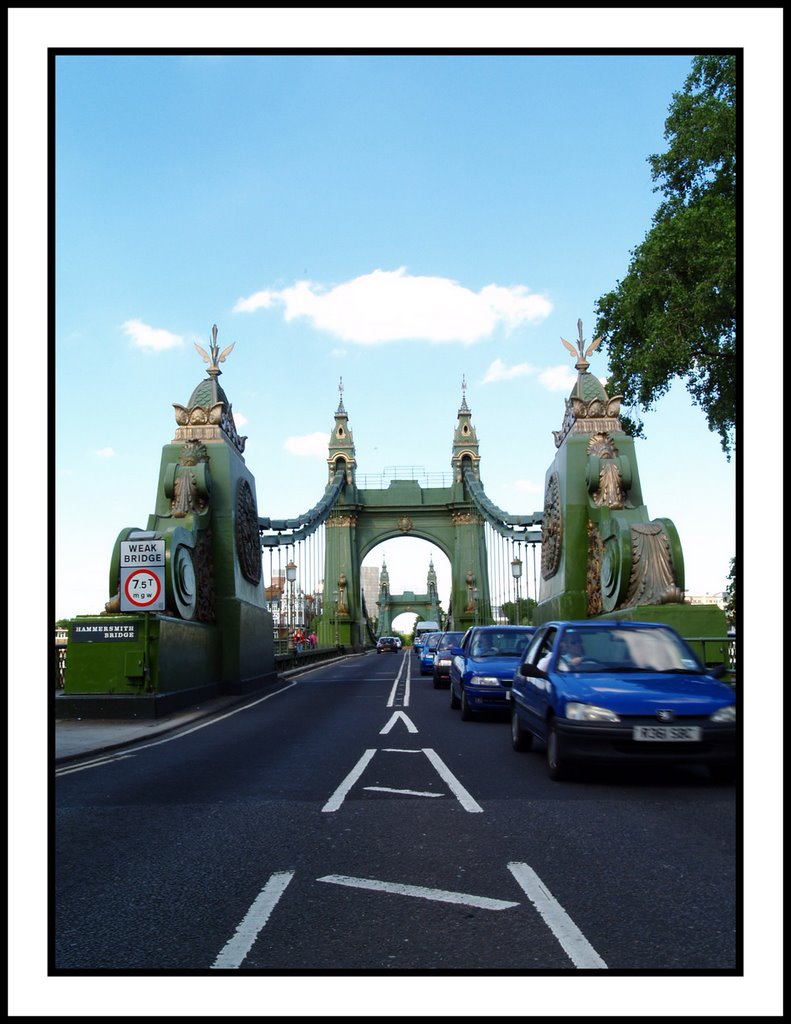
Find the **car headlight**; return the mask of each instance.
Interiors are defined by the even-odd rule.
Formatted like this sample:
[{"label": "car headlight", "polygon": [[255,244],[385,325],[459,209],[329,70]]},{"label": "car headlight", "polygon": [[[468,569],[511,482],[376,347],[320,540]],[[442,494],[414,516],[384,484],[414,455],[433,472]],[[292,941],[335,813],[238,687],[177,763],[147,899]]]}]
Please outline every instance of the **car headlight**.
[{"label": "car headlight", "polygon": [[441,666],[448,667],[451,663],[451,659],[441,658],[436,659],[436,663]]},{"label": "car headlight", "polygon": [[736,712],[735,705],[729,705],[719,709],[710,715],[710,721],[718,723],[731,723],[736,721]]},{"label": "car headlight", "polygon": [[566,706],[566,718],[578,721],[595,721],[620,722],[619,716],[609,709],[594,705],[575,702],[569,702]]},{"label": "car headlight", "polygon": [[498,686],[502,684],[499,678],[490,676],[480,676],[474,675],[470,677],[469,682],[472,685],[487,686]]}]

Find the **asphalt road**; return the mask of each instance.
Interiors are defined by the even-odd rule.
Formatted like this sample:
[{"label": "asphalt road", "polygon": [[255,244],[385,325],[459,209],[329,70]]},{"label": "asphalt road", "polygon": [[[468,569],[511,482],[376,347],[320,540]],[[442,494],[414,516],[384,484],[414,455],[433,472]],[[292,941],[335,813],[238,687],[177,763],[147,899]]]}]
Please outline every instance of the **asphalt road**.
[{"label": "asphalt road", "polygon": [[737,972],[737,833],[734,787],[713,784],[703,768],[588,770],[566,783],[549,781],[540,751],[516,754],[505,718],[494,716],[466,723],[449,707],[448,690],[434,690],[430,677],[420,677],[416,655],[369,655],[311,671],[269,696],[168,737],[59,769],[55,795],[52,973],[68,972],[410,972]]}]

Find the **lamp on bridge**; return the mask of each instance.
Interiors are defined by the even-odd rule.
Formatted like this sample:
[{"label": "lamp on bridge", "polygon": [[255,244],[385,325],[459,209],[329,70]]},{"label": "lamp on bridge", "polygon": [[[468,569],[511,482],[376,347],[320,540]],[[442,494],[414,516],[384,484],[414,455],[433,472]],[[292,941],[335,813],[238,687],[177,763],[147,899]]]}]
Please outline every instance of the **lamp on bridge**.
[{"label": "lamp on bridge", "polygon": [[339,646],[338,616],[338,608],[339,590],[333,591],[334,609],[335,640],[336,647]]},{"label": "lamp on bridge", "polygon": [[519,586],[519,582],[522,575],[522,562],[518,556],[515,556],[511,563],[511,570],[516,586],[516,625],[519,625],[519,603],[520,597]]},{"label": "lamp on bridge", "polygon": [[294,622],[294,585],[297,574],[297,567],[291,558],[286,566],[286,578],[290,586],[289,615],[289,636],[293,636]]}]

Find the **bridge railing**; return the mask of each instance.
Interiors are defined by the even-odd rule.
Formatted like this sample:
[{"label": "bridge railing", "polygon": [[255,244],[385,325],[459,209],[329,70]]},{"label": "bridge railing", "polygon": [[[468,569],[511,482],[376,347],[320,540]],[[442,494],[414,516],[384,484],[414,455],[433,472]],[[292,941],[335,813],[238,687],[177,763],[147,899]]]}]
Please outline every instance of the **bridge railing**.
[{"label": "bridge railing", "polygon": [[363,474],[357,473],[355,478],[357,486],[362,489],[386,489],[392,481],[400,481],[405,480],[416,481],[426,488],[449,488],[453,482],[453,471],[428,472],[424,467],[414,466],[387,466],[378,474]]},{"label": "bridge railing", "polygon": [[706,666],[713,666],[721,664],[725,664],[730,675],[736,672],[736,639],[733,635],[725,637],[686,637],[686,641],[698,655]]}]

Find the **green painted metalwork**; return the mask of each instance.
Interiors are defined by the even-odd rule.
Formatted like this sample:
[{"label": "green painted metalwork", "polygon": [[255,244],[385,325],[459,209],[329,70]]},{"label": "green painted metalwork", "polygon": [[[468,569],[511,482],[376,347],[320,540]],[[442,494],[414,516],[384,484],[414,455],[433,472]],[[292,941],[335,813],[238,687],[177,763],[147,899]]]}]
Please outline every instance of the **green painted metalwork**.
[{"label": "green painted metalwork", "polygon": [[356,459],[352,435],[342,397],[335,415],[335,426],[330,437],[328,464],[331,481],[342,470],[346,483],[326,521],[325,576],[325,612],[320,621],[318,635],[320,644],[340,643],[355,646],[364,644],[365,631],[360,598],[360,568],[367,554],[383,541],[396,537],[413,537],[429,541],[445,554],[451,565],[451,593],[449,617],[455,629],[464,629],[475,622],[490,622],[491,614],[484,522],[464,483],[464,473],[467,468],[477,476],[479,459],[478,445],[465,395],[459,410],[451,460],[455,478],[449,487],[421,487],[416,480],[394,480],[384,489],[358,488],[355,481]]},{"label": "green painted metalwork", "polygon": [[568,400],[562,429],[554,433],[557,453],[545,476],[545,496],[542,523],[542,555],[540,595],[533,622],[538,623],[554,619],[629,618],[667,622],[686,635],[725,635],[724,612],[717,608],[707,609],[705,625],[700,610],[684,602],[684,562],[680,540],[672,520],[665,518],[651,519],[643,500],[633,439],[623,432],[619,418],[621,396],[610,397],[599,380],[589,372],[587,358],[599,344],[598,338],[585,350],[580,321],[577,347],[561,339],[575,358],[578,378]]},{"label": "green painted metalwork", "polygon": [[[556,454],[546,474],[543,512],[512,516],[490,502],[480,478],[480,450],[463,383],[451,454],[452,484],[423,487],[414,479],[393,479],[382,489],[357,487],[355,446],[343,400],[343,384],[328,447],[328,480],[320,502],[301,517],[276,521],[258,516],[255,483],[243,460],[246,439],[237,434],[230,402],[219,384],[220,366],[234,345],[220,353],[214,326],[210,353],[195,346],[210,367],[185,406],[175,405],[177,435],[163,448],[154,510],[144,530],[128,528],[120,532],[110,560],[110,599],[102,616],[81,616],[71,622],[64,695],[164,695],[216,688],[239,693],[275,675],[272,617],[266,607],[262,573],[262,549],[299,541],[325,525],[324,608],[317,630],[320,646],[362,647],[367,633],[360,584],[362,562],[379,543],[400,536],[430,541],[451,564],[451,595],[445,625],[457,630],[492,621],[485,523],[506,539],[541,543],[541,588],[533,619],[631,618],[666,622],[688,637],[725,636],[724,611],[684,603],[684,558],[675,525],[667,518],[651,519],[643,500],[633,439],[621,429],[619,396],[610,397],[586,361],[599,344],[598,338],[586,350],[580,321],[577,346],[561,339],[574,357],[578,378],[567,402],[562,428],[554,433]],[[133,540],[164,544],[164,611],[121,611],[122,550]],[[379,636],[391,630],[395,615],[406,609],[438,622],[440,614],[432,562],[425,594],[391,595],[386,567],[381,577]]]},{"label": "green painted metalwork", "polygon": [[[130,528],[120,531],[111,557],[109,599],[102,617],[82,617],[72,620],[64,690],[66,694],[163,694],[196,689],[244,692],[274,677],[273,620],[265,604],[255,482],[243,459],[245,440],[236,431],[231,404],[219,384],[220,366],[234,345],[219,353],[216,325],[212,333],[211,353],[195,346],[209,366],[207,379],[200,381],[186,406],[176,404],[176,436],[162,450],[154,513],[149,517],[145,530]],[[121,610],[122,552],[132,539],[165,543],[165,607],[163,611]],[[75,642],[90,621],[107,627],[112,622],[137,622],[135,641]]]}]

